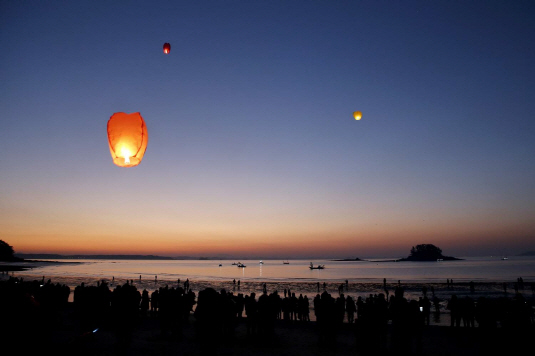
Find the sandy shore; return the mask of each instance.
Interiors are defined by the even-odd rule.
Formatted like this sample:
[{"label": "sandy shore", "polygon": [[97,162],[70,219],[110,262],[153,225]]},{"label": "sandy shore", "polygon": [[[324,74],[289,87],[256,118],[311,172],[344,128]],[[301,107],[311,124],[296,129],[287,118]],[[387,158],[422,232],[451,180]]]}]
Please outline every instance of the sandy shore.
[{"label": "sandy shore", "polygon": [[[195,318],[191,316],[189,325],[184,326],[180,337],[161,333],[158,319],[154,317],[145,317],[136,325],[130,342],[120,343],[115,333],[103,327],[94,333],[84,334],[74,317],[72,305],[62,314],[59,326],[39,335],[22,335],[21,339],[31,343],[21,343],[23,354],[51,352],[55,355],[71,354],[82,355],[130,355],[134,356],[151,355],[228,355],[251,356],[285,355],[292,356],[331,355],[439,355],[457,355],[461,356],[490,355],[503,353],[512,354],[521,350],[523,344],[530,344],[526,338],[534,333],[533,328],[522,333],[512,333],[500,328],[489,331],[484,331],[478,328],[454,328],[443,326],[427,326],[423,329],[420,343],[414,339],[407,350],[397,350],[392,345],[392,325],[388,327],[387,339],[384,345],[366,345],[366,336],[357,330],[356,324],[344,324],[338,329],[333,343],[324,344],[320,342],[318,328],[315,322],[304,323],[298,322],[289,323],[282,320],[276,322],[274,336],[268,337],[247,335],[244,319],[236,325],[233,339],[222,340],[212,336],[200,341],[195,332]],[[209,352],[205,352],[207,343],[210,345]]]}]

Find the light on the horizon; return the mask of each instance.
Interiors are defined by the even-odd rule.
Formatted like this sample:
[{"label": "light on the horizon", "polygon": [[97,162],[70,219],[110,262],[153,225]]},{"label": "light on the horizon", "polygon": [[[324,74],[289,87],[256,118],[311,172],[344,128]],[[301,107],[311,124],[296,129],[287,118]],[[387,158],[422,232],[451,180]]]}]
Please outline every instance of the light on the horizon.
[{"label": "light on the horizon", "polygon": [[358,111],[355,111],[353,114],[354,119],[358,121],[359,120],[361,120],[362,116],[362,112]]},{"label": "light on the horizon", "polygon": [[164,54],[168,54],[170,53],[170,49],[171,47],[169,43],[164,43],[163,48],[163,50]]},{"label": "light on the horizon", "polygon": [[117,166],[124,167],[132,167],[138,165],[141,161],[145,153],[148,141],[148,133],[146,125],[139,112],[130,114],[122,112],[112,114],[107,124],[108,140],[110,151],[113,161]]}]

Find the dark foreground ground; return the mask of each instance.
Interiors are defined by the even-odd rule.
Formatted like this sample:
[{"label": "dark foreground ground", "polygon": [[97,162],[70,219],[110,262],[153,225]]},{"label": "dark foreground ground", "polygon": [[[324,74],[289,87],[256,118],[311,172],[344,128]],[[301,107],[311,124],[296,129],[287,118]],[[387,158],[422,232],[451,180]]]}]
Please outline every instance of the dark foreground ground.
[{"label": "dark foreground ground", "polygon": [[161,331],[159,321],[156,317],[147,317],[140,319],[133,329],[132,338],[123,338],[110,328],[100,328],[95,332],[85,333],[74,316],[74,312],[70,303],[69,307],[65,309],[50,328],[37,327],[33,325],[18,325],[16,333],[10,330],[6,320],[2,320],[4,331],[0,337],[1,345],[0,354],[5,355],[193,355],[249,355],[253,356],[276,355],[282,356],[341,355],[468,355],[472,356],[481,355],[515,354],[527,347],[527,355],[533,351],[533,339],[535,333],[533,328],[520,332],[498,328],[486,331],[480,328],[439,326],[433,325],[423,327],[420,339],[416,335],[410,340],[405,340],[403,348],[394,346],[392,324],[388,326],[385,340],[377,339],[365,330],[358,330],[357,324],[344,324],[333,333],[333,338],[325,340],[321,337],[315,321],[309,323],[277,321],[272,335],[247,335],[246,320],[239,321],[232,335],[224,339],[216,338],[212,335],[206,335],[201,339],[196,331],[195,319],[192,315],[188,324],[184,325],[181,335],[169,333],[165,335]]}]

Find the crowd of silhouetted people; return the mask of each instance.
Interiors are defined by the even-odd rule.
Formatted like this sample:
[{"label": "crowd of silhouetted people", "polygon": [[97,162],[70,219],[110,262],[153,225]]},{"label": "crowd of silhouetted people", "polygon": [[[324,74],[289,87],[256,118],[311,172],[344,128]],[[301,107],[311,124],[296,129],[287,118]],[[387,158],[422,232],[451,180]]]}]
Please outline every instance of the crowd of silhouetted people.
[{"label": "crowd of silhouetted people", "polygon": [[[176,287],[161,287],[151,292],[145,289],[141,291],[130,281],[116,285],[112,290],[106,281],[98,282],[96,286],[78,285],[73,292],[73,315],[77,319],[82,330],[95,330],[99,328],[108,328],[116,333],[118,342],[125,345],[129,343],[136,327],[145,318],[157,318],[163,336],[181,338],[184,326],[189,325],[192,316],[194,330],[202,349],[208,354],[220,343],[232,343],[235,337],[235,329],[241,322],[245,323],[247,334],[260,342],[269,343],[274,336],[276,323],[285,323],[295,325],[308,324],[310,320],[310,308],[312,303],[319,345],[333,345],[336,341],[336,334],[345,323],[354,325],[357,344],[361,351],[387,350],[387,335],[390,331],[390,345],[398,350],[418,349],[425,326],[429,324],[433,305],[436,314],[440,314],[440,301],[433,291],[429,300],[426,287],[418,301],[405,298],[403,286],[398,285],[391,296],[387,293],[372,294],[354,299],[350,296],[345,296],[341,286],[337,298],[325,291],[316,294],[310,304],[308,297],[285,289],[282,296],[276,290],[269,294],[265,287],[260,295],[237,293],[221,289],[206,288],[198,292],[198,296],[189,288],[189,279],[182,288],[179,283]],[[9,335],[26,328],[28,324],[35,329],[53,328],[55,324],[60,323],[58,311],[68,306],[70,287],[43,280],[25,281],[21,278],[10,277],[7,281],[0,282],[0,303],[5,320],[11,320],[7,330],[1,330]],[[525,299],[521,293],[515,293],[513,297],[485,298],[457,297],[454,293],[447,302],[452,328],[462,327],[491,329],[499,327],[514,329],[529,328],[533,326],[533,304]]]}]

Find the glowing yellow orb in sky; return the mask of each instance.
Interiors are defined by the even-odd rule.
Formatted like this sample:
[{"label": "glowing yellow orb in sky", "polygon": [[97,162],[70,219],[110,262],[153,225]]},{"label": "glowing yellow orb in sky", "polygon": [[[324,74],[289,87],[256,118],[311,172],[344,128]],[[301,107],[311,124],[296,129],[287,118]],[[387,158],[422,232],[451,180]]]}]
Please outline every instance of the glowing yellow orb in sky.
[{"label": "glowing yellow orb in sky", "polygon": [[355,111],[353,114],[353,115],[356,121],[357,120],[361,120],[362,116],[362,113],[359,111]]}]

